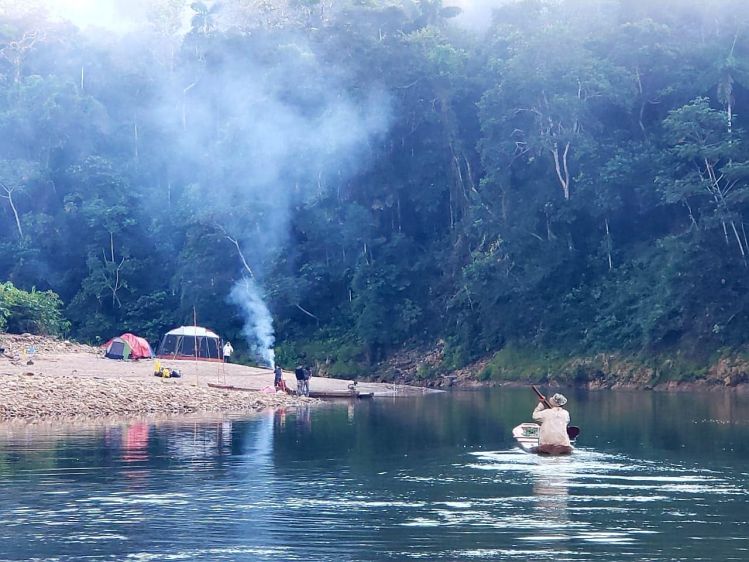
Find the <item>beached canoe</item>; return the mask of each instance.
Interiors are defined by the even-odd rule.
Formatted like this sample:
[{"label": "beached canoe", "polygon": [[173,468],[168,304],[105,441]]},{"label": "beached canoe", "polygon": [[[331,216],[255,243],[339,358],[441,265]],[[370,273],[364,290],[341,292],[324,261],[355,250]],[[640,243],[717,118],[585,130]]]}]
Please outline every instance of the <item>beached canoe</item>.
[{"label": "beached canoe", "polygon": [[344,391],[310,391],[309,396],[313,398],[326,399],[369,399],[374,397],[374,392]]}]

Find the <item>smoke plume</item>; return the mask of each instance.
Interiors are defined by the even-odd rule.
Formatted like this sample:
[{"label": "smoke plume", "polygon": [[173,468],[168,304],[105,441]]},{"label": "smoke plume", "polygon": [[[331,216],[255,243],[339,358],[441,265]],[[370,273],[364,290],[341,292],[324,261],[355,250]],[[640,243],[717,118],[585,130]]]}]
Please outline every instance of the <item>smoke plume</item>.
[{"label": "smoke plume", "polygon": [[[122,80],[122,96],[138,99],[137,111],[121,118],[121,125],[131,131],[135,171],[139,161],[148,162],[144,169],[163,171],[138,179],[153,188],[148,213],[179,208],[201,232],[209,226],[229,240],[223,248],[236,253],[236,282],[227,298],[240,311],[248,343],[262,363],[273,366],[274,325],[262,289],[288,238],[292,212],[364,169],[373,153],[373,143],[389,129],[390,97],[373,81],[367,85],[352,77],[366,75],[357,65],[367,64],[325,44],[318,34],[303,30],[237,29],[222,19],[223,3],[160,0],[28,0],[47,8],[55,17],[70,18],[102,53],[102,63],[81,65],[72,69],[81,88],[93,90],[102,78]],[[123,76],[106,77],[110,59]],[[104,39],[101,29],[113,31]],[[237,9],[245,4],[226,2]]]},{"label": "smoke plume", "polygon": [[251,352],[260,359],[261,364],[271,368],[275,367],[275,354],[274,350],[275,336],[272,317],[263,297],[260,289],[252,278],[245,277],[234,286],[229,297],[230,301],[241,309],[245,318],[243,333],[249,343]]},{"label": "smoke plume", "polygon": [[169,126],[179,154],[172,160],[183,163],[178,173],[195,186],[193,197],[196,216],[205,216],[205,222],[216,222],[237,250],[237,269],[245,275],[250,269],[252,279],[241,278],[231,291],[230,300],[242,312],[246,341],[264,364],[273,365],[274,324],[262,291],[269,273],[288,240],[293,209],[303,208],[307,202],[322,195],[330,186],[339,185],[368,165],[372,142],[387,131],[390,113],[388,96],[375,86],[357,88],[355,95],[347,89],[349,69],[331,61],[329,53],[320,53],[320,46],[299,33],[248,39],[253,48],[238,53],[233,43],[214,42],[203,57],[222,61],[220,65],[207,69],[202,65],[186,71],[159,96],[163,103],[155,108],[161,122]]}]

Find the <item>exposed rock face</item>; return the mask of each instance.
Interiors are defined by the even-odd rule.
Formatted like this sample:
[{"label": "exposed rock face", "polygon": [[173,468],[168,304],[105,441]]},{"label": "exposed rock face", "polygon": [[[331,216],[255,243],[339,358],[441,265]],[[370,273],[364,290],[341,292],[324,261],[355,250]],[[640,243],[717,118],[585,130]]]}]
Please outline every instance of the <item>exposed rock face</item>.
[{"label": "exposed rock face", "polygon": [[749,361],[738,357],[721,358],[709,371],[709,378],[721,383],[726,386],[733,387],[737,386],[741,384],[749,383]]},{"label": "exposed rock face", "polygon": [[454,371],[446,371],[442,363],[444,356],[444,342],[437,342],[434,347],[420,350],[405,350],[396,354],[376,369],[387,381],[441,388],[453,386],[464,387],[504,384],[526,384],[530,381],[585,387],[591,389],[650,389],[675,390],[734,388],[749,388],[749,361],[739,352],[724,356],[711,365],[692,365],[677,353],[673,356],[662,355],[658,357],[638,357],[615,353],[601,353],[589,356],[576,356],[556,361],[553,372],[547,372],[539,365],[538,372],[533,372],[524,378],[510,368],[493,374],[492,378],[481,376],[492,362],[491,357],[481,359],[470,365]]}]

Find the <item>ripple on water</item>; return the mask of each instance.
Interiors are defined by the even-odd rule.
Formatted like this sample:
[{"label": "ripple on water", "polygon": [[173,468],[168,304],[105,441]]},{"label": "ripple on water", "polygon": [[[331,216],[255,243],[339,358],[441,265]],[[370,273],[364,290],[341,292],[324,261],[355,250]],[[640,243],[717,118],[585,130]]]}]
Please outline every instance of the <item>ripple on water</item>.
[{"label": "ripple on water", "polygon": [[[528,542],[569,541],[610,545],[635,545],[643,535],[658,534],[663,521],[637,506],[643,504],[660,504],[668,506],[708,494],[714,496],[736,496],[748,494],[745,487],[714,471],[688,468],[672,464],[655,464],[619,455],[610,455],[582,450],[569,457],[543,457],[516,450],[477,452],[470,455],[478,461],[466,463],[466,469],[493,474],[496,479],[520,487],[532,486],[533,496],[523,496],[532,500],[531,517],[518,516],[495,520],[506,529],[514,525],[520,540]],[[587,519],[584,525],[575,525],[572,518],[593,510],[605,514],[606,530],[597,529],[595,520]],[[694,517],[695,513],[684,514],[667,510],[662,515],[684,520],[685,516]],[[442,515],[441,524],[453,524],[452,518]],[[710,517],[706,515],[692,523],[705,524]],[[514,502],[518,498],[504,497],[499,502]],[[561,527],[567,532],[554,534]]]}]

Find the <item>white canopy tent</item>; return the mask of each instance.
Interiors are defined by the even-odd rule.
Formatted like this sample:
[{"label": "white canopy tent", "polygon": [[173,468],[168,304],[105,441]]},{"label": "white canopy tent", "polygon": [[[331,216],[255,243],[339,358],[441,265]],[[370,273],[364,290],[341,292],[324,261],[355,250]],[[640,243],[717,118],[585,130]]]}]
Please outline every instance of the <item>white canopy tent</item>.
[{"label": "white canopy tent", "polygon": [[182,326],[168,332],[164,335],[158,348],[157,357],[168,359],[199,360],[206,361],[223,361],[221,338],[215,333],[203,327],[193,326]]}]

